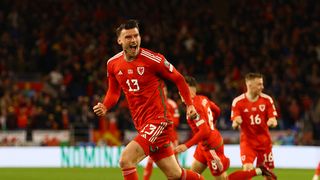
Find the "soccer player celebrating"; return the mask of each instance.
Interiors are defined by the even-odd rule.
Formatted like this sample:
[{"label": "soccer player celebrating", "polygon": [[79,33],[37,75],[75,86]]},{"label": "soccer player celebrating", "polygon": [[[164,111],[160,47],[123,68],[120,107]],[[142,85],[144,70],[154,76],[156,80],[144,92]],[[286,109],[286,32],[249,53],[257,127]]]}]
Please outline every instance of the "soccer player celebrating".
[{"label": "soccer player celebrating", "polygon": [[[172,138],[171,141],[175,148],[178,144],[178,136],[175,129],[179,125],[179,121],[180,115],[177,103],[173,100],[168,97],[168,93],[167,86],[165,86],[164,89],[164,94],[166,98],[166,105],[169,118],[170,119],[173,121],[173,129],[171,137]],[[149,180],[152,173],[153,167],[153,160],[149,157],[145,168],[144,171],[144,180]],[[177,153],[176,155],[176,160],[177,158]]]},{"label": "soccer player celebrating", "polygon": [[244,171],[242,170],[231,173],[228,177],[226,170],[229,168],[230,162],[229,158],[226,157],[224,153],[224,148],[223,139],[220,133],[216,128],[216,123],[217,119],[220,114],[220,108],[213,102],[209,100],[206,96],[198,95],[196,93],[196,80],[192,77],[187,76],[185,78],[189,86],[194,105],[199,115],[196,119],[192,119],[188,118],[187,121],[190,126],[192,130],[193,134],[192,138],[185,143],[180,145],[176,147],[175,152],[183,152],[193,145],[198,144],[194,154],[194,160],[191,168],[192,170],[201,174],[208,166],[212,175],[217,179],[221,180],[225,180],[227,179],[232,180],[247,179],[255,176],[260,175],[268,176],[276,178],[274,174],[268,170],[265,166],[261,166],[255,169],[248,171]]},{"label": "soccer player celebrating", "polygon": [[125,180],[135,180],[139,178],[136,169],[136,165],[144,158],[149,155],[157,165],[164,173],[168,179],[185,179],[189,180],[200,179],[204,178],[196,173],[189,170],[182,169],[176,161],[172,147],[170,144],[170,137],[173,126],[172,125],[172,120],[168,119],[163,89],[164,85],[164,79],[172,81],[177,87],[180,93],[183,97],[187,106],[187,115],[192,118],[195,118],[197,113],[193,105],[187,85],[183,77],[162,55],[140,47],[141,39],[138,24],[136,20],[128,20],[117,28],[117,43],[122,46],[123,51],[110,58],[107,63],[108,88],[103,103],[99,103],[93,107],[94,112],[99,116],[104,116],[118,101],[122,89],[126,97],[133,121],[138,134],[134,139],[126,145],[121,155],[119,164],[122,170],[122,175]]},{"label": "soccer player celebrating", "polygon": [[247,89],[245,93],[235,98],[232,103],[231,120],[233,121],[232,126],[234,128],[240,127],[241,131],[240,138],[240,147],[241,159],[243,166],[243,170],[249,170],[253,169],[253,162],[257,157],[257,165],[265,164],[269,169],[274,169],[274,163],[272,151],[272,143],[269,131],[269,127],[273,127],[277,126],[277,121],[276,119],[277,113],[272,99],[269,95],[262,93],[263,87],[263,76],[258,73],[248,73],[245,77],[245,81]]}]

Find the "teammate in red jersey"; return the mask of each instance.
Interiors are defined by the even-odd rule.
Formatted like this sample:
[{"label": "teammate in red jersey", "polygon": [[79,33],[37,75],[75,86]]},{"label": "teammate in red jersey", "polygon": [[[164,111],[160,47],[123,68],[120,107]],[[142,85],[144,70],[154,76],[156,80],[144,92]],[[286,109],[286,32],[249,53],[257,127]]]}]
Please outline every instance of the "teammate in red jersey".
[{"label": "teammate in red jersey", "polygon": [[178,127],[180,119],[180,113],[178,108],[178,104],[172,99],[171,100],[168,96],[168,91],[166,86],[165,85],[164,90],[165,95],[167,98],[167,102],[166,100],[168,115],[169,113],[172,117],[173,124],[174,130],[171,132],[173,133],[171,137],[172,138],[172,142],[175,148],[178,144],[178,135],[176,131],[177,126]]},{"label": "teammate in red jersey", "polygon": [[320,162],[319,162],[317,167],[315,171],[315,173],[312,180],[319,180],[320,172]]},{"label": "teammate in red jersey", "polygon": [[240,147],[241,159],[243,166],[243,170],[249,170],[253,169],[253,162],[257,157],[257,165],[264,164],[270,169],[274,169],[274,163],[272,151],[272,143],[269,131],[269,127],[273,127],[277,126],[277,119],[276,121],[277,114],[272,98],[268,95],[262,93],[263,87],[263,76],[258,73],[248,73],[245,77],[245,81],[247,89],[246,93],[243,94],[235,98],[232,103],[231,120],[233,121],[232,126],[234,128],[240,127],[241,131],[240,138]]},{"label": "teammate in red jersey", "polygon": [[137,164],[148,155],[152,158],[164,173],[168,179],[203,179],[203,177],[196,173],[191,171],[182,169],[176,161],[172,147],[170,144],[170,137],[173,126],[170,124],[174,123],[168,118],[167,113],[163,89],[164,85],[164,79],[170,80],[175,84],[185,100],[187,107],[187,115],[192,118],[196,117],[197,113],[193,105],[187,85],[183,77],[162,55],[140,47],[141,39],[139,32],[139,27],[136,20],[128,20],[117,28],[117,43],[122,46],[123,51],[110,58],[107,63],[108,90],[104,99],[103,103],[99,103],[92,108],[98,116],[104,116],[108,110],[116,104],[119,98],[122,89],[126,97],[133,121],[138,134],[124,149],[121,155],[119,164],[122,170],[122,174],[125,180],[135,180],[139,178],[136,169]]},{"label": "teammate in red jersey", "polygon": [[192,170],[201,174],[208,166],[213,176],[217,179],[225,180],[226,179],[232,180],[247,179],[259,175],[270,176],[276,178],[274,174],[269,171],[266,167],[262,166],[257,168],[250,171],[244,171],[242,170],[231,173],[228,177],[226,170],[229,168],[230,160],[224,155],[224,148],[223,139],[220,133],[216,128],[216,123],[217,119],[220,114],[220,108],[213,102],[209,100],[206,96],[196,95],[196,80],[192,77],[185,77],[190,89],[191,95],[193,99],[194,105],[199,115],[195,120],[188,118],[187,122],[190,126],[192,130],[193,134],[192,138],[185,143],[180,145],[176,147],[175,152],[183,152],[193,145],[198,144],[194,154],[195,159],[192,164]]},{"label": "teammate in red jersey", "polygon": [[[176,147],[178,144],[178,135],[176,131],[176,127],[179,125],[179,121],[180,115],[177,103],[173,100],[168,97],[168,93],[167,86],[164,87],[164,93],[166,98],[166,104],[168,115],[173,122],[173,129],[171,137],[172,138],[171,141],[174,147]],[[153,168],[153,160],[149,157],[145,168],[144,171],[144,180],[149,180],[151,176]],[[176,156],[177,161],[178,161],[177,157],[177,153]]]}]

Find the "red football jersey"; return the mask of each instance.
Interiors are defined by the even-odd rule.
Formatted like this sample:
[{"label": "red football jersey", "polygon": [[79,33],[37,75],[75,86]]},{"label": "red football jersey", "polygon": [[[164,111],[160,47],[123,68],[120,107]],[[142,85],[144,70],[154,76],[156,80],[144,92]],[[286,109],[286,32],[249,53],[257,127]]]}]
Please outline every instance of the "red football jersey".
[{"label": "red football jersey", "polygon": [[268,119],[277,116],[277,113],[273,101],[271,97],[267,95],[262,93],[256,101],[254,102],[249,101],[245,94],[240,95],[233,100],[232,107],[231,116],[231,120],[234,120],[236,116],[241,116],[242,119],[240,139],[240,143],[244,142],[255,148],[260,149],[264,149],[264,148],[272,146],[272,142],[267,124]]},{"label": "red football jersey", "polygon": [[171,118],[170,118],[173,122],[174,123],[174,127],[177,127],[179,125],[179,121],[180,115],[177,103],[173,100],[169,98],[168,97],[166,102],[167,108],[167,110],[169,114],[170,117],[171,115]]},{"label": "red football jersey", "polygon": [[188,118],[187,121],[192,130],[193,134],[193,137],[186,143],[185,143],[187,147],[189,147],[200,142],[201,142],[207,146],[208,145],[213,148],[216,147],[222,143],[222,138],[219,132],[215,127],[215,124],[217,119],[220,114],[220,109],[216,104],[209,100],[206,96],[198,95],[193,98],[193,102],[199,116],[195,119],[192,119]]},{"label": "red football jersey", "polygon": [[136,59],[128,62],[124,58],[124,53],[121,52],[109,59],[107,63],[107,68],[109,88],[103,103],[108,110],[114,105],[115,105],[119,98],[121,90],[122,89],[126,97],[133,121],[136,128],[139,131],[148,120],[166,119],[168,118],[165,106],[165,98],[163,90],[164,84],[163,79],[168,79],[175,83],[183,97],[187,99],[186,104],[190,105],[192,102],[187,85],[182,75],[165,59],[163,55],[141,48],[139,53]]}]

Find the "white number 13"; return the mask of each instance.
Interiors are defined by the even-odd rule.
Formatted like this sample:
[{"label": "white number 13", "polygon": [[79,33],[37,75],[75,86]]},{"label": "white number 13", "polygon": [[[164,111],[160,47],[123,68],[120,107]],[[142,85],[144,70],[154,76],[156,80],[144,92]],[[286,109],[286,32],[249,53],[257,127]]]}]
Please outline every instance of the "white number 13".
[{"label": "white number 13", "polygon": [[129,92],[135,92],[140,90],[139,83],[138,85],[138,80],[136,79],[129,79],[131,80],[127,79],[126,82],[129,88]]}]

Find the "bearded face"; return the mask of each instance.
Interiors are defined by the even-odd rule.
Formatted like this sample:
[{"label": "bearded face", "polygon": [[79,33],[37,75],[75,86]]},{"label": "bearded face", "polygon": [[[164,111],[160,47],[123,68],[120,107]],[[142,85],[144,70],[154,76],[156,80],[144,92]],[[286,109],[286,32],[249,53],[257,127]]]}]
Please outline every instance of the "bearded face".
[{"label": "bearded face", "polygon": [[141,39],[139,32],[140,31],[136,28],[131,28],[133,29],[123,29],[120,34],[118,38],[118,44],[122,46],[124,52],[127,60],[134,60],[138,54],[140,49]]}]

